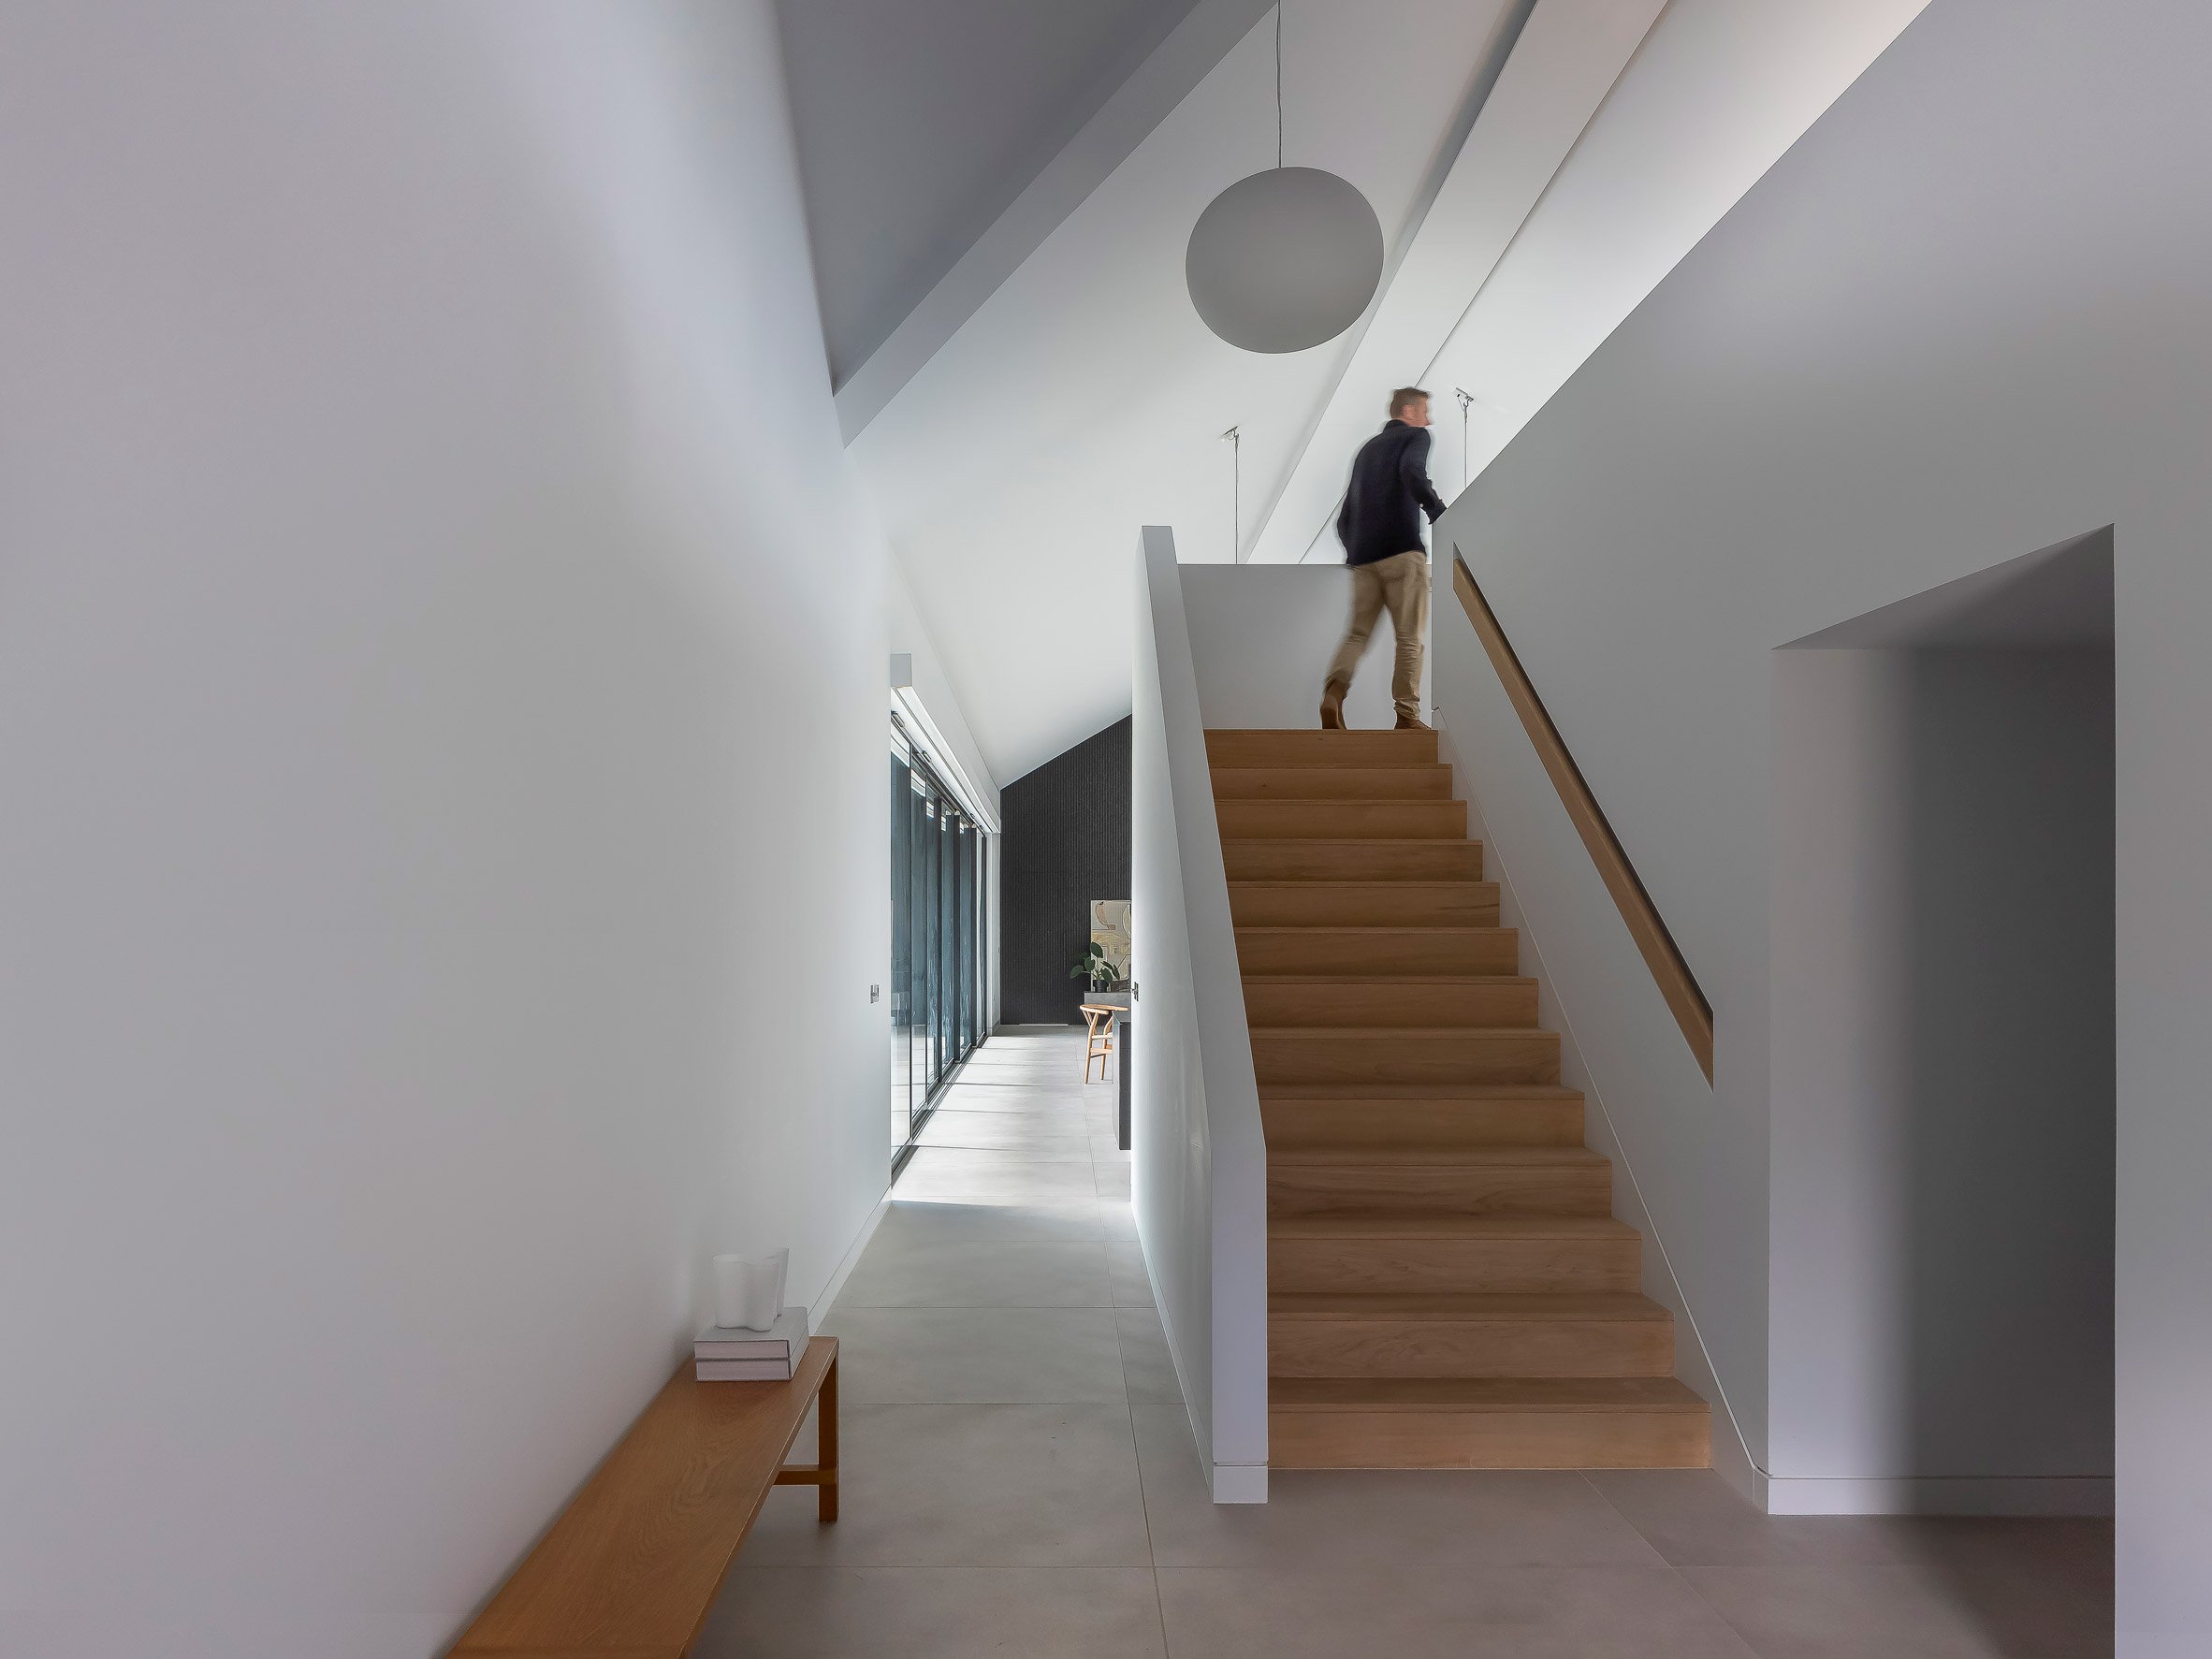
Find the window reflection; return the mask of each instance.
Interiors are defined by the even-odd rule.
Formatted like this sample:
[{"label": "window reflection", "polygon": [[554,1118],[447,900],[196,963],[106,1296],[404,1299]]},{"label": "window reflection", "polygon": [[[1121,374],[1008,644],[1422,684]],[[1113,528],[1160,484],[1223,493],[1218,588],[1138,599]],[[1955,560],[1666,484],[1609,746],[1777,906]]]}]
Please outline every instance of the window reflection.
[{"label": "window reflection", "polygon": [[893,1026],[892,1139],[895,1161],[908,1150],[951,1071],[982,1039],[983,835],[937,778],[895,717],[891,760],[892,818],[892,955],[890,998]]}]

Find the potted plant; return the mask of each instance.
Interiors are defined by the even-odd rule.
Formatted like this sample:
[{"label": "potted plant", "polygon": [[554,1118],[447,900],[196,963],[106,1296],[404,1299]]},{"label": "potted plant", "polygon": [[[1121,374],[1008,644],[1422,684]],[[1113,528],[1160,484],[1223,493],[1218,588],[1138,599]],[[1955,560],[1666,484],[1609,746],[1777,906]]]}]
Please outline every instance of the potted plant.
[{"label": "potted plant", "polygon": [[1094,992],[1104,991],[1113,984],[1114,971],[1101,946],[1095,941],[1088,944],[1084,954],[1070,970],[1069,977],[1085,979],[1088,989]]}]

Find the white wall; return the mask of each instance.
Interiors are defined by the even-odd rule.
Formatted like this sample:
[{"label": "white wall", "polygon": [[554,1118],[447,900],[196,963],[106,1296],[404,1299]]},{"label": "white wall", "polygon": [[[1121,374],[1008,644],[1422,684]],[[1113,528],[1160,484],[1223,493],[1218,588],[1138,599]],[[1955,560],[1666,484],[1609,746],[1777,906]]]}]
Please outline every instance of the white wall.
[{"label": "white wall", "polygon": [[1132,691],[1132,927],[1133,942],[1132,1200],[1140,1240],[1200,1453],[1216,1503],[1264,1501],[1267,1495],[1267,1418],[1265,1147],[1205,745],[1190,629],[1171,532],[1152,526],[1142,532]]},{"label": "white wall", "polygon": [[[2109,648],[1789,648],[1774,654],[1773,1047],[1774,1275],[1771,1372],[1789,1414],[1778,1422],[1773,1459],[1796,1477],[1795,1508],[1888,1508],[1940,1495],[1948,1506],[2107,1510],[2111,1502],[2114,1068],[2112,655]],[[1899,1479],[1938,1492],[1870,1490]]]},{"label": "white wall", "polygon": [[885,1185],[885,1021],[866,997],[887,958],[884,561],[842,459],[826,380],[767,4],[210,4],[11,7],[0,26],[0,1652],[395,1658],[437,1653],[677,1363],[714,1248],[786,1241],[798,1296],[818,1291]]},{"label": "white wall", "polygon": [[1539,1023],[1562,1035],[1562,1081],[1586,1096],[1586,1139],[1614,1165],[1614,1213],[1643,1235],[1643,1290],[1676,1314],[1676,1375],[1712,1404],[1714,1466],[1746,1495],[1764,1502],[1765,1484],[1752,1446],[1763,1433],[1764,1388],[1760,1355],[1729,1347],[1745,1334],[1726,1318],[1735,1274],[1763,1273],[1763,1256],[1730,1247],[1740,1229],[1713,1226],[1702,1203],[1682,1201],[1685,1190],[1710,1203],[1739,1200],[1764,1209],[1763,1136],[1746,1150],[1716,1109],[1714,1095],[1625,925],[1456,594],[1448,591],[1433,612],[1433,671],[1441,753],[1453,765],[1455,794],[1470,803],[1470,832],[1483,842],[1486,876],[1501,884],[1501,921],[1521,930],[1521,971],[1539,982]]},{"label": "white wall", "polygon": [[982,758],[936,644],[923,618],[910,585],[895,556],[887,561],[887,623],[890,652],[910,657],[915,692],[953,752],[953,756],[981,797],[980,804],[996,817],[999,810],[1000,788]]},{"label": "white wall", "polygon": [[[2197,68],[2212,47],[2212,11],[2177,0],[1937,0],[1606,344],[1456,505],[1438,540],[1463,546],[1714,1007],[1719,1067],[1710,1116],[1678,1110],[1680,1138],[1710,1152],[1678,1181],[1646,1181],[1646,1199],[1678,1235],[1686,1221],[1712,1245],[1701,1279],[1676,1259],[1732,1392],[1763,1388],[1772,648],[1943,581],[2112,523],[2117,602],[2119,1632],[2126,1658],[2202,1652],[2211,1641],[2211,1440],[2201,1432],[2202,1379],[2212,1368],[2212,1213],[2201,1201],[2212,1152],[2202,1085],[2212,1070],[2212,894],[2200,866],[2212,828],[2212,561],[2205,558],[2212,428],[2212,224],[2198,210],[2212,144]],[[1595,917],[1548,915],[1514,867],[1550,956]],[[1777,1448],[1810,1403],[1778,1392],[1772,1403]]]},{"label": "white wall", "polygon": [[[1192,564],[1182,566],[1182,584],[1205,725],[1214,728],[1317,727],[1324,676],[1350,618],[1350,571],[1340,564],[1309,566]],[[1361,729],[1390,729],[1395,719],[1390,694],[1395,635],[1387,614],[1379,621],[1344,706],[1348,725]],[[1420,693],[1426,702],[1430,678],[1425,662]]]}]

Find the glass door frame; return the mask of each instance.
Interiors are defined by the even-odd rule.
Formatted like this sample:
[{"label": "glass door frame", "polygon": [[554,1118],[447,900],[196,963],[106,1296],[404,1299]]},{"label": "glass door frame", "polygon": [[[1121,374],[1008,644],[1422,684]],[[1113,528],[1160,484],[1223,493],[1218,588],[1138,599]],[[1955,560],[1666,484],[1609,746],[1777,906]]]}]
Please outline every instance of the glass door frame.
[{"label": "glass door frame", "polygon": [[[893,857],[905,853],[906,868],[893,870],[891,997],[894,1041],[908,1046],[894,1057],[893,1086],[904,1082],[908,1117],[906,1134],[894,1147],[894,1174],[911,1155],[920,1132],[962,1064],[986,1039],[988,831],[966,809],[895,713],[891,747],[894,790],[904,796],[894,800]],[[905,943],[903,983],[898,945]]]}]

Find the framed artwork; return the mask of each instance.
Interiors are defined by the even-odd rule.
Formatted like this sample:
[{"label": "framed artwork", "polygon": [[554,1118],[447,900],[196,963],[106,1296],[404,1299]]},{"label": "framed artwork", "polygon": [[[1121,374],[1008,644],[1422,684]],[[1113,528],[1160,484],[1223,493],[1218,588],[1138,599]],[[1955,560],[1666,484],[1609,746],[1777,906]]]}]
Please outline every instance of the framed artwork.
[{"label": "framed artwork", "polygon": [[1114,982],[1121,982],[1129,979],[1131,959],[1131,900],[1094,899],[1089,904],[1091,942],[1099,946],[1113,969]]}]

